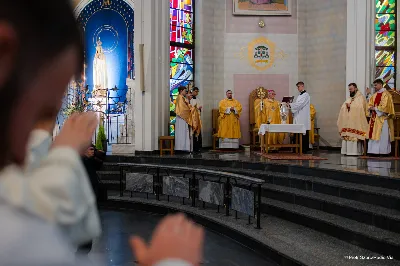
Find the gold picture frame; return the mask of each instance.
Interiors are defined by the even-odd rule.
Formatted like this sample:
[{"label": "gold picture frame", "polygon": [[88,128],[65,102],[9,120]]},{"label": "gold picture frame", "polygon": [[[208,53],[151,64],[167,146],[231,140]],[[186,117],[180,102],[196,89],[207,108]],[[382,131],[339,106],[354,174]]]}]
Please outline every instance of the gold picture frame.
[{"label": "gold picture frame", "polygon": [[233,0],[233,15],[261,16],[291,16],[292,10],[292,0]]}]

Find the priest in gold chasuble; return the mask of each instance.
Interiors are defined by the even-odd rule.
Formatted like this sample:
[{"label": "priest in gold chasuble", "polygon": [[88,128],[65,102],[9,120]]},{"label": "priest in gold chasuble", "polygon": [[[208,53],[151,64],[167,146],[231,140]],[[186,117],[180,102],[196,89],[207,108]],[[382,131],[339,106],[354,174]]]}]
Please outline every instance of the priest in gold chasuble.
[{"label": "priest in gold chasuble", "polygon": [[383,154],[388,155],[391,151],[391,142],[394,141],[394,128],[393,119],[395,114],[393,100],[391,95],[383,86],[383,82],[380,78],[374,81],[374,87],[376,92],[370,99],[368,105],[368,115],[370,115],[368,138],[370,139],[368,143],[368,154]]},{"label": "priest in gold chasuble", "polygon": [[178,90],[179,94],[176,99],[176,112],[175,135],[175,150],[179,151],[183,151],[190,152],[192,151],[191,134],[190,135],[191,130],[190,128],[192,124],[192,119],[191,106],[185,98],[187,91],[186,87],[179,87]]},{"label": "priest in gold chasuble", "polygon": [[[266,111],[266,113],[267,123],[272,124],[281,124],[280,105],[281,104],[277,101],[275,99],[276,94],[274,90],[269,90],[268,93],[268,98],[264,100],[265,102],[264,106]],[[282,144],[285,137],[285,133],[272,133],[268,134],[268,144]]]},{"label": "priest in gold chasuble", "polygon": [[366,114],[368,108],[366,100],[364,96],[359,92],[356,83],[350,83],[348,87],[349,87],[350,96],[343,104],[340,111],[337,123],[338,127],[339,133],[342,139],[342,145],[341,154],[346,155],[355,156],[363,154],[363,147],[362,142],[367,138],[367,134],[369,130]]},{"label": "priest in gold chasuble", "polygon": [[242,107],[240,103],[232,97],[232,91],[228,90],[226,93],[227,98],[219,102],[219,128],[218,132],[219,144],[219,148],[226,149],[239,149],[239,140],[241,137],[240,124],[239,119],[242,111]]}]

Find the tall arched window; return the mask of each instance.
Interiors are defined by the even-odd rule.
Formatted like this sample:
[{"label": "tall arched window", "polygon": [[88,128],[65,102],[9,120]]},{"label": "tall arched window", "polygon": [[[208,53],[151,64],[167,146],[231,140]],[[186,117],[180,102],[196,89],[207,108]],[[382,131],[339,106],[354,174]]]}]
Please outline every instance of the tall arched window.
[{"label": "tall arched window", "polygon": [[396,55],[397,43],[396,39],[397,17],[397,0],[375,0],[376,5],[375,26],[375,46],[376,78],[380,78],[385,82],[385,88],[396,89]]},{"label": "tall arched window", "polygon": [[193,82],[194,78],[194,0],[170,0],[170,135],[174,136],[175,132],[175,120],[176,116],[175,111],[175,103],[178,92],[178,86],[187,86]]}]

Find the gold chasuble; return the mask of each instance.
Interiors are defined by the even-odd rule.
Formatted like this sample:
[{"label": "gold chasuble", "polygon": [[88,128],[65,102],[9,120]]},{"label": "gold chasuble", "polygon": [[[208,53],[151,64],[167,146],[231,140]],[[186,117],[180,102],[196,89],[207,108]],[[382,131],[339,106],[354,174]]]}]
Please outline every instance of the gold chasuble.
[{"label": "gold chasuble", "polygon": [[[382,112],[386,115],[379,116],[376,111],[372,110],[370,116],[371,116],[369,124],[369,131],[368,138],[372,140],[379,141],[381,137],[382,128],[385,120],[387,121],[389,128],[390,142],[394,141],[394,128],[393,119],[395,114],[393,100],[391,95],[388,91],[384,90],[383,92],[378,92],[373,95],[370,99],[368,104],[368,108],[376,107],[378,111]],[[366,113],[369,115],[369,112]]]},{"label": "gold chasuble", "polygon": [[[351,141],[366,140],[369,129],[368,124],[366,117],[367,107],[367,103],[365,97],[358,90],[353,97],[349,97],[343,104],[340,111],[337,123],[339,133],[342,139],[347,141]],[[348,109],[347,104],[349,104],[349,108]]]},{"label": "gold chasuble", "polygon": [[309,132],[309,141],[312,146],[315,142],[315,122],[316,112],[315,107],[311,104],[310,103],[310,108],[311,126],[311,130]]},{"label": "gold chasuble", "polygon": [[[218,137],[224,139],[228,138],[229,139],[240,139],[241,137],[240,124],[239,119],[242,111],[242,107],[238,100],[232,99],[225,99],[219,102],[219,124]],[[237,113],[232,111],[228,114],[226,113],[227,109],[232,108],[230,107],[234,107]]]},{"label": "gold chasuble", "polygon": [[[264,106],[266,114],[266,123],[273,124],[281,124],[280,108],[280,104],[278,101],[271,99],[265,99],[264,102]],[[269,134],[268,135],[268,144],[282,144],[286,135],[283,133],[271,133]]]},{"label": "gold chasuble", "polygon": [[[255,125],[258,130],[261,124],[266,124],[267,122],[267,118],[265,106],[265,100],[262,100],[258,98],[254,101],[254,107]],[[262,101],[264,104],[262,110],[261,109],[261,105]]]},{"label": "gold chasuble", "polygon": [[177,116],[181,117],[189,126],[192,126],[192,118],[191,109],[190,105],[183,96],[179,94],[176,99],[176,109],[175,111]]},{"label": "gold chasuble", "polygon": [[200,113],[196,106],[194,106],[188,105],[190,106],[192,127],[193,134],[197,137],[201,134],[202,124],[200,116]]}]

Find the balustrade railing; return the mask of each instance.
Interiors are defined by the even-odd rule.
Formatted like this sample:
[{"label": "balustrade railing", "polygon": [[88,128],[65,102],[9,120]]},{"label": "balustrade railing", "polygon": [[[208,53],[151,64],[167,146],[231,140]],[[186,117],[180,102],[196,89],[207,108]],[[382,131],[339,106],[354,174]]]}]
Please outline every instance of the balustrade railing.
[{"label": "balustrade railing", "polygon": [[162,200],[160,196],[165,196],[168,202],[171,197],[180,198],[183,205],[187,199],[193,207],[197,207],[199,203],[204,209],[207,203],[216,206],[219,213],[221,207],[225,209],[225,215],[230,216],[231,211],[235,211],[235,218],[238,219],[238,213],[242,213],[248,216],[248,221],[250,225],[252,216],[256,219],[256,228],[261,228],[261,186],[265,181],[261,179],[225,172],[194,168],[173,166],[165,166],[149,164],[119,163],[120,173],[120,196],[123,197],[125,191],[130,192],[131,198],[134,193],[144,193],[149,199],[149,195],[154,194],[157,201]]}]

